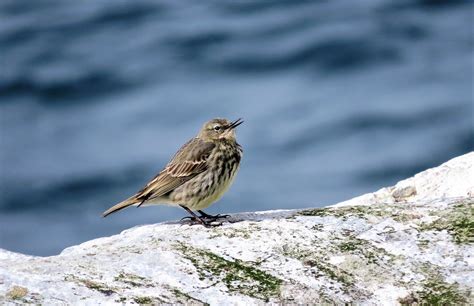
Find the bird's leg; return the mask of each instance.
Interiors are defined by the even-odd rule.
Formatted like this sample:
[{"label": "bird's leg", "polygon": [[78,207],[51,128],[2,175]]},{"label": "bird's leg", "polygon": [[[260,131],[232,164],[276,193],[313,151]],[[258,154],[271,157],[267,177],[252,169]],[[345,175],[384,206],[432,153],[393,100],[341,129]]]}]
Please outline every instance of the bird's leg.
[{"label": "bird's leg", "polygon": [[226,218],[230,216],[231,215],[219,215],[221,214],[214,215],[210,215],[201,210],[198,210],[202,218],[210,219],[210,220],[214,221],[220,218]]},{"label": "bird's leg", "polygon": [[201,221],[200,223],[202,223],[202,222],[201,218],[197,216],[194,212],[187,207],[183,205],[180,205],[180,207],[181,207],[187,211],[192,216],[185,217],[180,220],[188,219],[188,218],[192,221],[198,222]]},{"label": "bird's leg", "polygon": [[201,217],[196,215],[192,210],[187,207],[183,205],[180,205],[180,206],[193,216],[189,217],[186,217],[181,220],[188,218],[194,223],[191,224],[195,224],[197,223],[201,224],[206,227],[217,226],[222,224],[211,224],[212,221],[216,221],[214,220],[209,220],[211,221],[205,220]]}]

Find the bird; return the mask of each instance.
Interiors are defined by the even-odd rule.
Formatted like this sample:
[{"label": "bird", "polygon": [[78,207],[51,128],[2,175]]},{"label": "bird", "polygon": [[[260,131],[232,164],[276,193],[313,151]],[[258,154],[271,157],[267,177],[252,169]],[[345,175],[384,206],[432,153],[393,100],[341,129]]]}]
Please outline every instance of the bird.
[{"label": "bird", "polygon": [[[139,207],[160,204],[165,204],[181,207],[191,215],[182,219],[190,218],[192,224],[200,224],[207,227],[215,225],[217,219],[229,217],[226,215],[210,215],[202,211],[220,199],[229,188],[234,180],[239,169],[243,151],[241,145],[237,143],[235,129],[243,123],[242,117],[232,122],[222,118],[216,118],[204,123],[198,134],[187,142],[180,148],[163,169],[140,190],[136,194],[106,210],[102,215],[104,217],[128,207],[133,206]],[[198,216],[194,211],[199,212]]]}]

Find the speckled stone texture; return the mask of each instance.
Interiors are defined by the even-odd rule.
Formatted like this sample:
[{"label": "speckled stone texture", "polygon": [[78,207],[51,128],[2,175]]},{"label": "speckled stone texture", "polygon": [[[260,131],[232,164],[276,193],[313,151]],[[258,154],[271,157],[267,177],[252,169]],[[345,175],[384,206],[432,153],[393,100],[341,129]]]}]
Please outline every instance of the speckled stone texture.
[{"label": "speckled stone texture", "polygon": [[34,257],[0,250],[0,304],[38,303],[47,305],[124,303],[131,304],[169,303],[227,305],[231,304],[296,303],[353,303],[369,305],[426,304],[473,304],[474,262],[474,152],[454,159],[438,167],[424,171],[395,185],[330,207],[300,210],[259,212],[234,215],[220,227],[207,228],[175,222],[135,227],[114,236],[97,239],[66,249],[59,255],[48,257]]}]

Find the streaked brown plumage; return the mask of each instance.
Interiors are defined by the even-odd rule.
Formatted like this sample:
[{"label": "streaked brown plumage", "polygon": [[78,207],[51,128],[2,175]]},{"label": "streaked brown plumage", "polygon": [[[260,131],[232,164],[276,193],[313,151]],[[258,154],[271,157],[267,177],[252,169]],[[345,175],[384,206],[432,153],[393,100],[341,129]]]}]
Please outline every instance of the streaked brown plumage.
[{"label": "streaked brown plumage", "polygon": [[[144,188],[128,199],[113,206],[103,213],[103,217],[130,206],[138,206],[154,204],[161,204],[180,205],[192,215],[192,220],[205,225],[209,225],[211,221],[215,220],[220,216],[211,216],[201,211],[219,199],[229,188],[238,170],[242,154],[241,146],[236,141],[234,129],[243,122],[241,119],[231,122],[225,119],[213,119],[204,124],[198,135],[182,146],[163,170],[148,183]],[[200,212],[201,216],[197,216],[192,210]]]}]

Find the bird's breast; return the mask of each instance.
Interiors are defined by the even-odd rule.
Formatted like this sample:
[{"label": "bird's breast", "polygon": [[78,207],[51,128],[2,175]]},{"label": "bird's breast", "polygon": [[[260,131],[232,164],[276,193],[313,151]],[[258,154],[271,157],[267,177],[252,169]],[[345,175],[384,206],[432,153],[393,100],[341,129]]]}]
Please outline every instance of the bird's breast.
[{"label": "bird's breast", "polygon": [[229,188],[234,180],[240,165],[241,153],[235,145],[231,147],[223,148],[217,147],[210,155],[207,164],[207,169],[203,172],[176,189],[171,195],[174,201],[196,210],[205,208],[220,199]]}]

